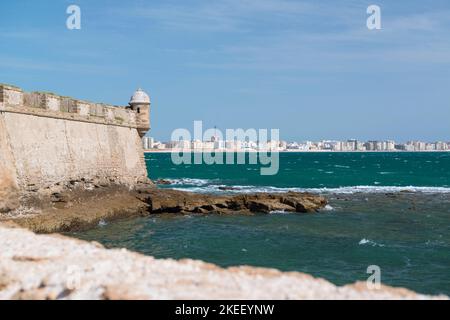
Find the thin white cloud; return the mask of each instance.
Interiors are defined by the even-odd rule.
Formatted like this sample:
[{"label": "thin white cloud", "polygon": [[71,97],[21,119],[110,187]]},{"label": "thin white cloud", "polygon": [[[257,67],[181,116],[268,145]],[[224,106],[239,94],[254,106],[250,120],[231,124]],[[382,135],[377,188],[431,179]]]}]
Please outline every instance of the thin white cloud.
[{"label": "thin white cloud", "polygon": [[169,28],[180,33],[188,31],[194,34],[208,32],[215,34],[219,32],[227,32],[231,35],[225,44],[219,40],[206,48],[195,45],[172,49],[174,56],[178,50],[188,66],[199,68],[209,68],[225,70],[237,70],[242,69],[278,71],[303,70],[329,71],[356,70],[361,69],[361,64],[373,61],[383,62],[390,65],[385,67],[401,66],[406,62],[426,64],[447,64],[450,56],[448,32],[450,24],[450,12],[393,13],[382,9],[383,31],[369,31],[366,27],[366,6],[359,1],[348,1],[343,5],[330,5],[324,2],[312,1],[268,0],[223,0],[219,1],[187,1],[177,5],[169,4],[156,5],[150,4],[123,11],[135,20],[136,15],[152,24],[164,28]]},{"label": "thin white cloud", "polygon": [[[178,30],[184,30],[206,32],[247,32],[261,23],[268,22],[281,22],[294,21],[301,22],[301,17],[305,15],[334,16],[338,16],[339,12],[317,2],[312,2],[288,0],[222,0],[220,1],[206,1],[196,2],[189,1],[175,5],[171,4],[157,5],[153,4],[143,5],[137,7],[124,9],[119,12],[117,9],[114,14],[126,15],[133,18],[139,17],[149,19],[153,22],[163,27]],[[347,17],[345,13],[350,7],[340,9],[343,18]]]},{"label": "thin white cloud", "polygon": [[369,31],[363,24],[359,27],[348,29],[333,29],[321,32],[294,32],[288,31],[271,36],[255,36],[237,44],[220,46],[214,54],[219,55],[221,59],[215,59],[210,55],[211,61],[203,58],[201,62],[192,64],[197,67],[228,69],[233,68],[276,71],[286,71],[307,70],[320,72],[325,71],[359,71],[364,64],[366,70],[371,70],[371,63],[379,69],[382,62],[384,67],[394,69],[403,68],[409,63],[411,67],[422,65],[432,66],[439,64],[448,66],[450,62],[450,38],[448,38],[448,15],[440,13],[431,13],[427,14],[414,15],[385,20],[384,28],[380,31]]},{"label": "thin white cloud", "polygon": [[438,32],[444,30],[448,30],[450,26],[450,11],[440,11],[436,12],[424,12],[415,14],[411,14],[387,20],[385,24],[388,29],[399,31],[415,31]]},{"label": "thin white cloud", "polygon": [[39,71],[61,72],[69,74],[71,73],[92,74],[121,74],[124,70],[118,67],[107,65],[104,66],[96,64],[88,64],[64,62],[45,61],[34,59],[13,58],[4,56],[0,56],[0,67],[6,69],[19,69]]},{"label": "thin white cloud", "polygon": [[48,35],[49,34],[43,31],[38,31],[33,29],[23,30],[14,30],[0,29],[0,39],[8,39],[23,40],[38,39],[44,37]]}]

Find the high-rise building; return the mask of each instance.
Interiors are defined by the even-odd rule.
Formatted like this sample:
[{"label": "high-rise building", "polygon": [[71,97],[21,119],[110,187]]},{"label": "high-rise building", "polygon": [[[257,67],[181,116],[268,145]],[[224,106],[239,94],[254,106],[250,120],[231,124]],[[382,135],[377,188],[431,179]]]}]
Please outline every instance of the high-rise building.
[{"label": "high-rise building", "polygon": [[142,138],[143,148],[146,150],[153,148],[153,138],[152,138],[145,136]]}]

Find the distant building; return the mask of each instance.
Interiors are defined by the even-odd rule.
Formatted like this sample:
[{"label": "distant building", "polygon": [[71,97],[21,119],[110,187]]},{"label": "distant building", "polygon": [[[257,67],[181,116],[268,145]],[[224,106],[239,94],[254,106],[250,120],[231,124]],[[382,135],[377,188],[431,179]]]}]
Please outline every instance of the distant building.
[{"label": "distant building", "polygon": [[395,141],[389,140],[387,141],[386,142],[386,151],[395,151]]},{"label": "distant building", "polygon": [[296,142],[291,142],[287,144],[287,150],[298,150],[299,148],[299,144]]},{"label": "distant building", "polygon": [[144,136],[142,140],[143,146],[144,149],[147,150],[152,149],[154,145],[154,139],[151,137]]},{"label": "distant building", "polygon": [[200,140],[193,140],[191,143],[191,148],[196,150],[203,149],[203,142]]},{"label": "distant building", "polygon": [[440,151],[445,151],[449,150],[449,146],[448,144],[444,142],[438,141],[439,142],[435,142],[435,150]]}]

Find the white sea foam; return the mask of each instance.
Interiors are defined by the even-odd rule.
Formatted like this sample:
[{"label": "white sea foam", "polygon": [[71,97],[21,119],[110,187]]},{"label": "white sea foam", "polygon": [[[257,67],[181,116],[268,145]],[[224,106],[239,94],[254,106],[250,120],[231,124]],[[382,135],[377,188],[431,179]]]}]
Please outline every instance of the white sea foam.
[{"label": "white sea foam", "polygon": [[397,186],[382,186],[379,185],[375,186],[353,186],[334,188],[318,188],[304,189],[304,191],[312,192],[317,193],[342,193],[346,194],[361,193],[396,193],[401,192],[424,193],[450,193],[450,188],[444,187],[430,187],[408,186],[401,187]]},{"label": "white sea foam", "polygon": [[[202,193],[220,192],[221,193],[266,193],[297,192],[306,192],[324,194],[334,194],[381,193],[398,193],[403,192],[412,193],[435,194],[450,193],[450,187],[430,187],[408,186],[401,187],[397,186],[382,186],[378,185],[374,186],[352,186],[333,188],[307,188],[285,187],[287,188],[268,186],[240,185],[231,186],[234,189],[226,190],[222,189],[230,186],[219,184],[213,184],[212,180],[204,180],[196,183],[192,181],[189,183],[174,183],[174,185],[180,185],[193,186],[191,187],[178,187],[174,189]],[[193,179],[197,181],[202,179]]]},{"label": "white sea foam", "polygon": [[384,245],[383,244],[379,244],[374,241],[364,238],[363,239],[362,238],[358,244],[361,245],[368,245],[373,246],[384,247]]},{"label": "white sea foam", "polygon": [[290,213],[283,210],[273,210],[275,211],[270,211],[270,214],[288,214]]},{"label": "white sea foam", "polygon": [[290,191],[297,192],[326,193],[324,194],[344,194],[367,193],[396,193],[400,192],[423,193],[429,194],[442,193],[450,193],[450,188],[446,187],[416,187],[412,186],[404,187],[378,186],[357,186],[351,187],[329,188],[282,188],[266,186],[233,186],[234,190],[221,190],[220,188],[226,187],[223,185],[209,185],[204,187],[200,186],[189,188],[177,188],[177,189],[196,192],[206,192],[217,191],[229,193],[241,193],[264,192],[286,192]]},{"label": "white sea foam", "polygon": [[170,183],[170,185],[179,185],[198,186],[203,186],[214,182],[214,180],[203,179],[189,178],[181,178],[179,179],[163,179]]},{"label": "white sea foam", "polygon": [[172,188],[170,189],[176,190],[189,192],[196,193],[209,193],[212,191],[207,189],[209,188],[195,187],[188,188],[184,187],[179,187],[177,188]]}]

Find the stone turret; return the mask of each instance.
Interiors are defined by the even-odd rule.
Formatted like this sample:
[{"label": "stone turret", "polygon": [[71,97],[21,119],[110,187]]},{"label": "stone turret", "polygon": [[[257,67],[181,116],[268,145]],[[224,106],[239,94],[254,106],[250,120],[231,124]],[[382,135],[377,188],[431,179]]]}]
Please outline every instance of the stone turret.
[{"label": "stone turret", "polygon": [[136,112],[136,119],[137,129],[141,138],[145,136],[145,134],[149,131],[150,127],[150,104],[151,104],[149,96],[143,90],[139,88],[140,89],[136,90],[130,100],[129,105],[132,110]]}]

